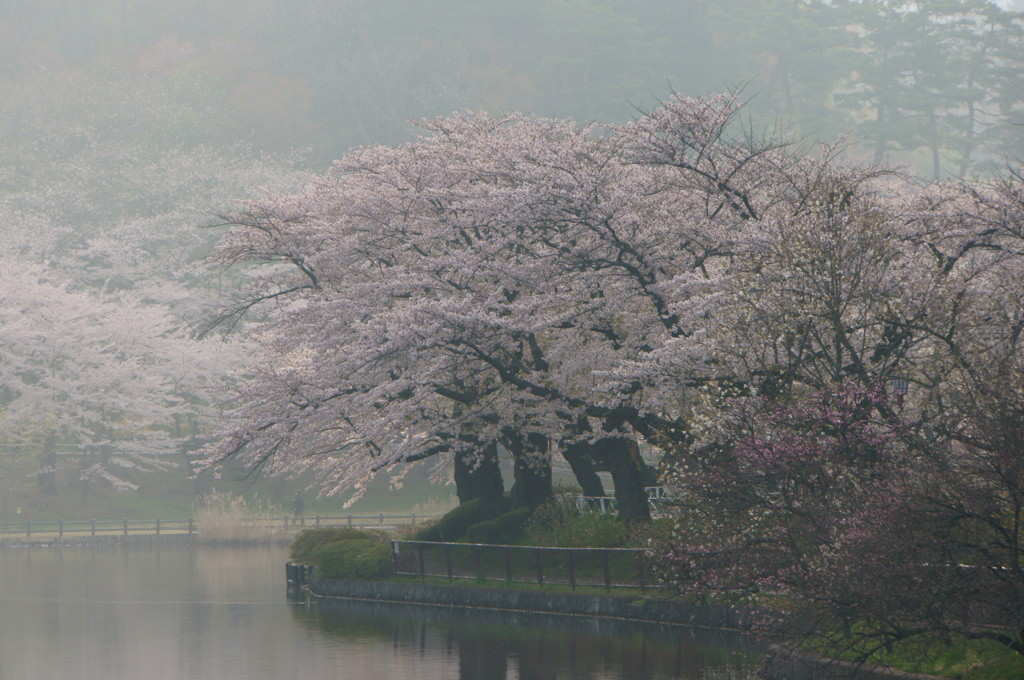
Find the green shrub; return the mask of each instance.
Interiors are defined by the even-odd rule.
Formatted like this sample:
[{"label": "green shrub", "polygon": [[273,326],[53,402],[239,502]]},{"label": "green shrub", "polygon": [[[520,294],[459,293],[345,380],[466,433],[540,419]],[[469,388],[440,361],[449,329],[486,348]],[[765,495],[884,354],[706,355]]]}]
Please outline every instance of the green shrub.
[{"label": "green shrub", "polygon": [[480,507],[479,500],[475,499],[458,506],[447,513],[434,524],[413,534],[410,540],[445,542],[456,541],[463,538],[468,528],[479,521]]},{"label": "green shrub", "polygon": [[415,541],[438,542],[442,541],[439,528],[439,520],[426,526],[424,526],[406,536],[404,540]]},{"label": "green shrub", "polygon": [[[447,513],[436,522],[409,535],[406,540],[415,541],[446,542],[458,542],[466,540],[468,530],[473,526],[480,523],[480,503],[478,499],[474,499],[458,506]],[[510,509],[511,501],[507,496],[502,499],[501,506],[506,513]]]},{"label": "green shrub", "polygon": [[312,561],[319,577],[327,579],[371,579],[385,577],[391,574],[393,569],[392,555],[390,544],[371,539],[351,539],[321,545],[313,552]]},{"label": "green shrub", "polygon": [[313,555],[318,548],[329,543],[358,539],[373,539],[374,535],[368,532],[346,527],[319,527],[300,531],[290,545],[289,550],[289,555],[292,561],[299,564],[313,564]]},{"label": "green shrub", "polygon": [[594,513],[582,512],[576,507],[574,499],[556,497],[553,501],[546,503],[535,511],[531,517],[525,532],[528,541],[536,545],[547,546],[616,548],[627,546],[628,534],[626,524],[616,517]]},{"label": "green shrub", "polygon": [[473,525],[480,521],[480,499],[474,499],[455,508],[444,515],[438,522],[436,526],[439,541],[457,541],[464,539],[466,531]]},{"label": "green shrub", "polygon": [[531,515],[531,509],[524,507],[512,511],[491,520],[473,525],[466,531],[466,538],[471,543],[509,544],[518,541],[521,537],[524,528]]}]

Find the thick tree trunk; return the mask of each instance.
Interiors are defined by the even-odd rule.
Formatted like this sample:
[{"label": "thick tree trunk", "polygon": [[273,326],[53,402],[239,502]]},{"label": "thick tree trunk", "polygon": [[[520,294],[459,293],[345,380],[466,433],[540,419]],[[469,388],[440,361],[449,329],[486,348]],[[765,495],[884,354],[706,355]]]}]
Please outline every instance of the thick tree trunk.
[{"label": "thick tree trunk", "polygon": [[648,480],[647,467],[640,456],[638,444],[630,439],[619,437],[611,437],[600,440],[594,444],[595,453],[601,459],[612,476],[615,487],[615,497],[618,505],[620,518],[628,522],[649,522],[651,518],[649,504],[645,487]]},{"label": "thick tree trunk", "polygon": [[534,433],[529,434],[525,438],[517,432],[507,436],[507,444],[514,461],[515,482],[511,490],[513,508],[523,507],[536,508],[551,498],[553,494],[552,485],[552,475],[548,450],[548,442],[545,436]]},{"label": "thick tree trunk", "polygon": [[496,441],[484,445],[475,453],[456,455],[454,475],[456,484],[456,491],[460,504],[479,498],[481,521],[491,519],[501,514],[505,510],[504,485],[498,462]]},{"label": "thick tree trunk", "polygon": [[88,504],[90,485],[90,480],[88,477],[84,477],[81,481],[81,486],[80,507],[86,508]]},{"label": "thick tree trunk", "polygon": [[44,444],[44,449],[42,454],[40,472],[38,473],[37,482],[42,493],[51,494],[57,494],[56,471],[57,462],[56,443],[56,434],[51,432],[48,436]]},{"label": "thick tree trunk", "polygon": [[563,456],[568,463],[574,475],[582,490],[583,496],[598,497],[603,497],[607,495],[591,455],[591,445],[586,443],[576,443],[566,448],[563,452]]}]

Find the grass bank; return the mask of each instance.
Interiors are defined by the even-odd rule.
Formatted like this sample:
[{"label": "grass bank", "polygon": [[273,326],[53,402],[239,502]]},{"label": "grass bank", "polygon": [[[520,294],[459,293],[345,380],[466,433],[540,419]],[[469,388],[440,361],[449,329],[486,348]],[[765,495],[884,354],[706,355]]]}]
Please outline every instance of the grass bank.
[{"label": "grass bank", "polygon": [[[561,547],[617,548],[642,545],[650,533],[631,531],[616,519],[577,512],[566,506],[544,508],[526,519],[513,514],[482,522],[472,505],[463,505],[449,513],[435,524],[423,527],[407,538],[411,540],[451,542],[500,542],[512,545],[541,545]],[[872,650],[856,647],[848,637],[821,635],[809,641],[807,651],[833,659],[862,662],[912,673],[959,680],[1006,680],[1024,677],[1024,657],[991,640],[944,639],[923,637]],[[294,543],[291,555],[297,563],[316,565],[325,578],[344,579],[359,578],[394,584],[436,586],[452,586],[452,582],[441,576],[418,577],[391,573],[388,537],[357,533],[345,536],[313,531],[305,535],[305,540]],[[649,590],[616,588],[611,593],[603,587],[555,584],[504,583],[461,578],[454,582],[454,586],[525,593],[569,593],[632,599],[638,602],[667,599],[665,592],[652,596]],[[697,603],[678,601],[680,607],[694,607]],[[475,541],[478,536],[501,540]],[[338,542],[349,544],[338,548]]]},{"label": "grass bank", "polygon": [[957,680],[1005,680],[1024,678],[1024,657],[1003,645],[991,640],[979,639],[967,639],[961,636],[942,638],[935,636],[920,636],[877,648],[870,647],[847,636],[836,634],[830,636],[822,635],[808,641],[806,648],[818,654],[843,660],[864,661],[869,664],[884,666],[907,672]]}]

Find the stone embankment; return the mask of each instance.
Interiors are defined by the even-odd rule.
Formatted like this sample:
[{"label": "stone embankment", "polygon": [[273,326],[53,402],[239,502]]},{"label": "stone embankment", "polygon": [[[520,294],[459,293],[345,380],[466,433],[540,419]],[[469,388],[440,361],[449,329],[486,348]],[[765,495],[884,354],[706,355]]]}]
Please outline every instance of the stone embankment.
[{"label": "stone embankment", "polygon": [[[532,613],[726,630],[745,632],[751,629],[755,615],[751,612],[723,606],[664,599],[527,590],[508,588],[403,582],[386,582],[318,579],[313,568],[299,577],[311,599],[343,600],[482,610]],[[934,676],[908,673],[879,667],[865,667],[774,647],[767,655],[761,673],[766,680],[836,680],[854,678],[858,680],[937,680]]]},{"label": "stone embankment", "polygon": [[682,605],[678,602],[660,599],[533,590],[529,591],[495,587],[418,583],[318,579],[314,571],[308,581],[308,592],[312,598],[341,599],[361,601],[399,603],[496,611],[526,612],[732,630],[748,630],[751,625],[751,614],[727,607],[694,603]]}]

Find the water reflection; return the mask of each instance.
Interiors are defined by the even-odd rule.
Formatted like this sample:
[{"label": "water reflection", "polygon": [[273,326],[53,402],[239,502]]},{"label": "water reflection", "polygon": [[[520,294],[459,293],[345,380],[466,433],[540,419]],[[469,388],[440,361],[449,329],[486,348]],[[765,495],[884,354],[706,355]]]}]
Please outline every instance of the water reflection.
[{"label": "water reflection", "polygon": [[581,619],[476,613],[470,611],[347,603],[307,607],[286,602],[284,546],[179,548],[0,549],[0,680],[55,678],[66,680],[270,680],[297,678],[308,680],[497,680],[554,679],[577,680],[696,678],[743,680],[754,677],[752,660],[742,639],[706,633],[590,622]]},{"label": "water reflection", "polygon": [[524,680],[531,679],[600,680],[611,677],[626,680],[651,680],[663,678],[740,680],[754,677],[759,655],[752,644],[740,636],[721,632],[525,614],[474,611],[428,607],[414,607],[338,601],[320,602],[309,608],[296,609],[293,617],[307,626],[347,641],[373,639],[389,641],[393,649],[415,654],[422,659],[441,653],[447,661],[456,664],[458,680]]}]

